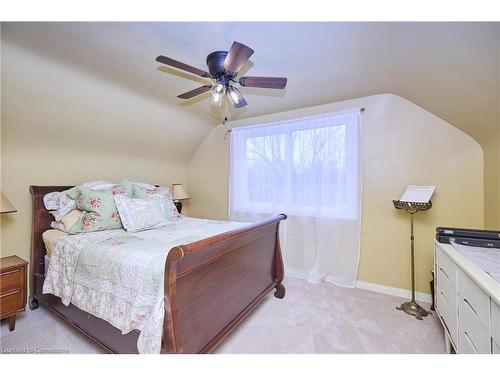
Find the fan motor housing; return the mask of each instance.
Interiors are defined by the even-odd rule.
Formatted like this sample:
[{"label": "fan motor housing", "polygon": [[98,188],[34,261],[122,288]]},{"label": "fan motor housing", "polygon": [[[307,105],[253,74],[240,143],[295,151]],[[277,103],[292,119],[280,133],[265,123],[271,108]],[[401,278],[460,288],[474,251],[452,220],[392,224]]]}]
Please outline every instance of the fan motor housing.
[{"label": "fan motor housing", "polygon": [[213,78],[217,78],[221,75],[225,74],[224,69],[224,62],[226,57],[228,53],[227,51],[215,51],[208,55],[206,61],[209,71]]}]

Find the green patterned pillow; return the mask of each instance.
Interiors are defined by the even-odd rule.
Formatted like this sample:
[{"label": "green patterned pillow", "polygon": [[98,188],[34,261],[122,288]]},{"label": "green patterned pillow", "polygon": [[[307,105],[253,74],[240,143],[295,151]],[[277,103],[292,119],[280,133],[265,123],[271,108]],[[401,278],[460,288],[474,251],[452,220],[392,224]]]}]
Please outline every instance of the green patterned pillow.
[{"label": "green patterned pillow", "polygon": [[105,230],[118,229],[123,228],[114,199],[114,195],[124,195],[128,196],[129,191],[125,188],[111,189],[103,191],[92,190],[83,186],[78,187],[78,194],[76,198],[76,207],[83,212],[79,220],[70,228],[69,233],[72,234],[84,232],[89,232]]},{"label": "green patterned pillow", "polygon": [[[132,197],[134,192],[134,183],[129,180],[123,180],[121,183],[114,186],[110,189],[114,195],[124,195],[128,197]],[[66,193],[71,199],[76,200],[79,193],[79,189],[82,187],[88,187],[84,185],[79,185],[81,186],[76,186],[66,191]],[[105,191],[109,190],[97,189],[94,188],[93,190]]]}]

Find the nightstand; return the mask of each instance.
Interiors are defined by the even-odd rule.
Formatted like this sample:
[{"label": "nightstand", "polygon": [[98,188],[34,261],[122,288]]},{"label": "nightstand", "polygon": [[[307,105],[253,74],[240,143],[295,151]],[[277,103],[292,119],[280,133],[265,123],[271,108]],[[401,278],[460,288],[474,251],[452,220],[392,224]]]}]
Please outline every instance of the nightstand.
[{"label": "nightstand", "polygon": [[25,311],[27,296],[27,266],[28,262],[16,256],[8,256],[0,259],[0,318],[1,320],[9,318],[9,328],[12,332],[15,328],[16,314]]}]

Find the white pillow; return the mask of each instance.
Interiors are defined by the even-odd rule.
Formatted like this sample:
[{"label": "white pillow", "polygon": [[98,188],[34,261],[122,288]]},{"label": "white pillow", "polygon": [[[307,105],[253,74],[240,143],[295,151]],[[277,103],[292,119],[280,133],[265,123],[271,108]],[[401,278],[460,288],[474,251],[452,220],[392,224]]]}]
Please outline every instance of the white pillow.
[{"label": "white pillow", "polygon": [[70,229],[80,218],[83,212],[79,210],[75,209],[71,211],[66,215],[59,221],[53,221],[51,222],[51,226],[53,229],[57,229],[67,233],[69,233]]},{"label": "white pillow", "polygon": [[156,229],[164,226],[169,223],[163,214],[159,200],[155,197],[139,199],[141,198],[130,198],[120,195],[116,195],[114,198],[125,231],[134,232],[151,229]]},{"label": "white pillow", "polygon": [[49,210],[57,210],[59,207],[59,203],[60,197],[62,192],[51,192],[44,195],[43,200],[46,209]]},{"label": "white pillow", "polygon": [[53,229],[59,230],[63,232],[66,232],[66,228],[62,222],[58,221],[52,221],[50,226],[51,226],[52,230]]},{"label": "white pillow", "polygon": [[74,200],[69,197],[66,193],[67,192],[61,192],[59,196],[58,208],[53,211],[50,211],[51,213],[54,217],[56,221],[60,221],[70,212],[76,208],[76,205]]},{"label": "white pillow", "polygon": [[180,216],[174,203],[169,189],[162,189],[157,193],[150,195],[149,198],[153,198],[159,201],[162,212],[164,216],[168,221],[172,221]]}]

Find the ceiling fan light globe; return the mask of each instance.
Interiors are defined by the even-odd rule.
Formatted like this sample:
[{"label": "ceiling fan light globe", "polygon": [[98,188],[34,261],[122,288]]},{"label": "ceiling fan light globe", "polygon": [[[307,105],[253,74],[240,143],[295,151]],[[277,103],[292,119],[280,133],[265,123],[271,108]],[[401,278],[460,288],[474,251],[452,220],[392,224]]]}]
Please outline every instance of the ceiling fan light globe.
[{"label": "ceiling fan light globe", "polygon": [[224,84],[223,84],[219,82],[220,83],[218,83],[213,87],[213,91],[217,93],[221,93],[223,94],[225,90],[225,88]]},{"label": "ceiling fan light globe", "polygon": [[235,88],[234,87],[230,86],[227,91],[229,99],[233,105],[234,106],[238,108],[239,105],[244,99],[241,93]]},{"label": "ceiling fan light globe", "polygon": [[211,93],[210,102],[212,105],[220,107],[222,105],[224,97],[226,93],[226,89],[225,85],[221,82],[218,82],[212,86]]},{"label": "ceiling fan light globe", "polygon": [[219,107],[222,105],[224,97],[224,93],[213,92],[211,96],[209,101],[211,105]]},{"label": "ceiling fan light globe", "polygon": [[213,95],[217,94],[221,95],[224,95],[226,91],[226,89],[225,85],[221,82],[216,82],[211,89],[212,96]]}]

